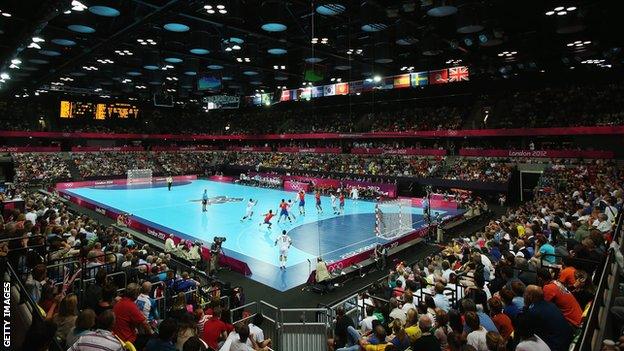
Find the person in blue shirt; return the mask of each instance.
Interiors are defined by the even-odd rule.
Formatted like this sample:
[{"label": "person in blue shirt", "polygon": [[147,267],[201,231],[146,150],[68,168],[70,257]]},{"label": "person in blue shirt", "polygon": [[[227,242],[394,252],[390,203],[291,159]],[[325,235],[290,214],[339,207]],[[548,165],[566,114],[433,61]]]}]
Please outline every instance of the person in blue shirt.
[{"label": "person in blue shirt", "polygon": [[543,259],[543,262],[549,265],[554,265],[556,262],[556,257],[554,256],[555,252],[555,248],[550,244],[544,236],[540,236],[537,240],[537,247],[535,255],[535,258]]},{"label": "person in blue shirt", "polygon": [[[464,315],[468,312],[475,312],[479,318],[480,325],[484,327],[488,332],[490,331],[498,333],[498,330],[495,325],[490,316],[489,317],[486,313],[477,311],[476,305],[473,300],[467,299],[461,299],[461,311]],[[464,321],[463,326],[464,332],[468,333],[473,332]]]},{"label": "person in blue shirt", "polygon": [[444,293],[445,288],[444,284],[437,282],[434,287],[435,293],[433,297],[434,302],[436,307],[441,309],[447,312],[450,310],[450,303],[448,298]]}]

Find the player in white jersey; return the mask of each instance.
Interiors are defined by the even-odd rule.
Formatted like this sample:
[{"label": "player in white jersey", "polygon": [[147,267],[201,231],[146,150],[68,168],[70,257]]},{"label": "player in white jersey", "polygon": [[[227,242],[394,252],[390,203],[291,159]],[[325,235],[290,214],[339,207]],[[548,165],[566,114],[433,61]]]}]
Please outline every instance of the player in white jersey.
[{"label": "player in white jersey", "polygon": [[253,199],[249,199],[249,201],[246,206],[246,210],[245,215],[241,220],[241,222],[242,222],[247,219],[251,220],[251,218],[253,215],[253,209],[256,204],[257,204],[257,199],[255,202]]},{"label": "player in white jersey", "polygon": [[291,238],[286,234],[286,230],[283,230],[281,235],[275,240],[275,246],[279,246],[279,253],[280,269],[286,269],[286,264],[288,251],[292,243]]},{"label": "player in white jersey", "polygon": [[354,200],[358,200],[359,198],[359,192],[356,186],[353,186],[351,189],[351,198]]},{"label": "player in white jersey", "polygon": [[289,199],[287,203],[287,205],[289,216],[290,216],[294,219],[292,220],[296,220],[296,216],[294,215],[293,204],[292,200]]},{"label": "player in white jersey", "polygon": [[331,205],[333,210],[333,212],[335,215],[340,214],[336,201],[337,201],[337,197],[333,194],[335,193],[331,193],[330,197],[331,201]]}]

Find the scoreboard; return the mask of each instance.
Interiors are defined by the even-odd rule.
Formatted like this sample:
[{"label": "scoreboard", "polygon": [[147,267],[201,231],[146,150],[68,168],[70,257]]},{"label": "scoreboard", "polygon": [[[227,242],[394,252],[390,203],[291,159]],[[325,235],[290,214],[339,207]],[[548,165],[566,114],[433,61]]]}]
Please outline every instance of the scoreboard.
[{"label": "scoreboard", "polygon": [[60,118],[75,119],[93,119],[97,120],[137,118],[139,113],[139,109],[137,106],[126,103],[97,103],[73,101],[68,101],[64,100],[60,102]]}]

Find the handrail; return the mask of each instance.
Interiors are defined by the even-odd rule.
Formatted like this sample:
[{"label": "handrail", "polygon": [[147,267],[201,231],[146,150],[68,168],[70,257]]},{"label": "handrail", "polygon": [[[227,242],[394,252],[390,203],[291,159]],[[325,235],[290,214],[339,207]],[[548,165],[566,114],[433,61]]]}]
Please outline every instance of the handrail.
[{"label": "handrail", "polygon": [[[19,290],[20,298],[25,300],[30,307],[31,314],[33,319],[36,318],[41,322],[45,322],[44,318],[39,311],[40,311],[40,308],[36,302],[32,298],[23,284],[19,276],[16,272],[12,266],[9,261],[4,258],[0,258],[0,262],[4,261],[2,266],[5,266],[9,275],[14,278],[10,279],[11,284],[15,284]],[[65,350],[61,346],[56,338],[52,338],[52,343],[50,348],[48,349],[53,351],[58,350],[58,351]],[[32,321],[31,324],[32,327]]]},{"label": "handrail", "polygon": [[[591,304],[587,319],[582,329],[582,332],[580,340],[575,346],[575,351],[582,351],[594,349],[592,343],[594,334],[596,329],[605,327],[599,320],[601,313],[598,313],[603,306],[610,304],[601,298],[608,285],[608,277],[610,274],[616,272],[610,272],[612,266],[615,259],[615,250],[610,248],[608,253],[607,258],[602,270],[596,291],[594,299]],[[624,215],[620,212],[616,227],[614,234],[613,241],[622,245],[624,241],[624,237],[622,232],[624,221]],[[606,319],[608,312],[602,314]],[[615,269],[617,270],[617,265]]]}]

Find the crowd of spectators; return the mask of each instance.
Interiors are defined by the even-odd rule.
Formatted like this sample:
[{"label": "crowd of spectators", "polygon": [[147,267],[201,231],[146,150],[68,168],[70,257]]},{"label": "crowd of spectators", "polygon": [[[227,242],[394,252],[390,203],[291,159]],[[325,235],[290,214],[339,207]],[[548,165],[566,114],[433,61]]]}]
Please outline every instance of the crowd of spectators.
[{"label": "crowd of spectators", "polygon": [[623,205],[623,173],[614,163],[596,161],[589,165],[561,166],[545,176],[549,181],[538,187],[533,200],[509,210],[497,220],[492,220],[480,231],[471,236],[456,238],[438,254],[412,266],[400,262],[391,269],[387,281],[374,285],[362,295],[364,313],[355,320],[339,307],[329,345],[334,350],[404,350],[422,351],[459,350],[497,351],[501,350],[532,351],[566,351],[583,322],[583,310],[594,300],[596,269],[603,264],[612,234],[614,222]]},{"label": "crowd of spectators", "polygon": [[500,182],[507,181],[511,173],[512,166],[499,160],[487,158],[467,158],[465,159],[457,159],[456,162],[451,165],[444,176],[445,179],[464,180],[476,180],[488,182]]},{"label": "crowd of spectators", "polygon": [[[25,200],[25,213],[15,210],[3,217],[0,227],[0,259],[8,259],[24,281],[26,292],[39,308],[32,313],[41,315],[41,319],[34,316],[29,330],[20,330],[23,351],[47,350],[51,343],[58,343],[63,350],[82,351],[97,349],[118,351],[135,349],[148,351],[265,350],[271,339],[265,339],[260,328],[263,317],[259,315],[242,324],[232,325],[230,309],[245,304],[244,290],[216,280],[209,282],[205,275],[181,271],[179,264],[171,256],[187,252],[184,257],[189,258],[196,247],[192,242],[180,242],[170,250],[161,250],[138,242],[130,235],[112,226],[102,225],[87,216],[72,212],[58,196],[20,190],[16,196]],[[251,347],[241,349],[241,343]]]},{"label": "crowd of spectators", "polygon": [[[325,132],[343,133],[381,131],[454,130],[473,125],[467,122],[474,103],[465,99],[448,97],[439,101],[429,99],[414,101],[401,101],[391,104],[380,102],[374,105],[362,104],[347,106],[287,106],[249,108],[233,111],[229,110],[205,112],[198,108],[176,108],[175,112],[158,110],[142,111],[138,118],[97,121],[84,119],[60,120],[53,123],[41,117],[47,114],[41,107],[23,108],[13,103],[4,109],[0,106],[0,113],[7,118],[0,118],[0,129],[30,131],[35,130],[96,132],[103,133],[117,133],[252,134],[298,133]],[[578,84],[559,87],[539,88],[528,91],[515,91],[502,96],[490,96],[494,108],[482,127],[491,128],[558,127],[569,126],[620,125],[624,123],[624,107],[621,102],[624,95],[624,85],[620,83],[605,84]],[[24,113],[22,118],[13,117]]]},{"label": "crowd of spectators", "polygon": [[164,175],[203,174],[205,169],[213,163],[223,163],[223,155],[218,153],[210,152],[164,152],[97,152],[73,153],[72,158],[78,169],[82,177],[121,176],[125,176],[128,169],[151,169],[154,174]]},{"label": "crowd of spectators", "polygon": [[42,180],[63,180],[71,178],[68,162],[73,162],[81,177],[89,179],[114,176],[125,177],[129,169],[151,169],[154,175],[204,174],[209,167],[219,165],[242,166],[257,170],[276,169],[301,172],[320,172],[328,174],[337,174],[341,177],[384,176],[423,178],[430,177],[457,180],[472,180],[498,182],[506,182],[511,172],[511,160],[491,159],[458,158],[448,163],[445,157],[432,157],[401,155],[370,155],[262,152],[208,151],[155,151],[153,152],[73,152],[68,160],[54,153],[13,153],[17,172],[16,179],[20,182],[34,182]]},{"label": "crowd of spectators", "polygon": [[[402,262],[393,267],[386,282],[372,287],[365,295],[364,313],[355,323],[339,308],[330,345],[334,350],[384,350],[391,344],[395,350],[506,350],[566,350],[583,321],[582,310],[594,299],[593,279],[605,256],[616,218],[624,205],[623,174],[614,162],[599,160],[576,165],[556,165],[543,175],[533,200],[512,208],[478,232],[452,241],[442,252],[428,259],[424,265],[407,266]],[[44,330],[59,343],[75,351],[88,350],[94,339],[109,350],[120,350],[123,343],[131,343],[141,350],[205,350],[206,346],[224,351],[265,350],[270,343],[260,331],[261,316],[248,323],[232,325],[229,308],[245,304],[242,289],[232,289],[224,303],[225,288],[218,283],[199,290],[201,278],[172,269],[172,250],[158,251],[148,245],[141,245],[129,235],[115,227],[102,225],[86,216],[71,212],[58,196],[20,191],[18,195],[26,201],[24,214],[17,210],[2,218],[0,239],[17,239],[2,243],[0,250],[24,276],[27,293],[39,305],[45,326],[33,324],[25,339],[24,350],[37,350],[53,339],[40,336]],[[69,277],[81,267],[83,276],[93,280],[82,293]],[[176,251],[193,251],[192,243],[170,244]],[[76,262],[48,270],[45,264],[59,260]],[[119,280],[106,274],[124,271],[126,280]],[[168,299],[168,310],[162,311],[161,298]]]},{"label": "crowd of spectators", "polygon": [[60,154],[50,153],[12,153],[15,166],[15,177],[16,181],[21,183],[28,182],[39,182],[52,179],[61,180],[71,179],[71,175],[67,163]]},{"label": "crowd of spectators", "polygon": [[624,121],[624,106],[621,101],[624,97],[624,86],[620,82],[604,85],[579,85],[514,92],[500,99],[494,115],[489,117],[486,127],[493,128],[551,127],[609,125],[621,125]]}]

